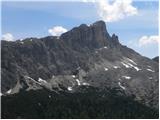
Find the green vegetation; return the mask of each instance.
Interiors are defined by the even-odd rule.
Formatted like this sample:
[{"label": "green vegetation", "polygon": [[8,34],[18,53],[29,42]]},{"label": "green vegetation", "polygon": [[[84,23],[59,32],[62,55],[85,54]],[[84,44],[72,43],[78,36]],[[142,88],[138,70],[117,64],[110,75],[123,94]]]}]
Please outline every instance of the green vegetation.
[{"label": "green vegetation", "polygon": [[54,92],[50,92],[45,90],[33,91],[25,92],[21,92],[18,94],[7,96],[2,96],[2,118],[41,118],[41,119],[46,118],[76,118],[82,118],[80,119],[87,118],[121,118],[154,118],[158,118],[158,110],[153,109],[145,106],[135,101],[130,97],[127,97],[119,92],[120,91],[113,90],[99,91],[98,89],[90,88],[83,90],[83,87],[82,90],[84,91],[77,93],[62,92],[58,94]]}]

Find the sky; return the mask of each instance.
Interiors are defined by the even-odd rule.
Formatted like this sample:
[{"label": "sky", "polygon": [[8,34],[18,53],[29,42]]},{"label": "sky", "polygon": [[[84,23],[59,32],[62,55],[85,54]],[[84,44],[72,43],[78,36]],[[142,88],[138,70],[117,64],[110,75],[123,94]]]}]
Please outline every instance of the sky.
[{"label": "sky", "polygon": [[72,29],[74,27],[78,26],[83,23],[87,24],[91,24],[98,20],[102,20],[106,22],[107,30],[111,36],[114,32],[117,36],[118,35],[120,43],[129,47],[133,49],[142,55],[147,57],[152,58],[159,55],[158,52],[159,39],[158,34],[158,10],[159,6],[158,0],[97,0],[55,0],[45,1],[41,0],[37,1],[35,0],[33,1],[29,0],[21,1],[3,0],[1,3],[1,19],[2,33],[1,38],[8,41],[14,41],[18,39],[22,39],[30,37],[38,37],[38,38],[47,36],[51,35],[58,36],[67,31]]}]

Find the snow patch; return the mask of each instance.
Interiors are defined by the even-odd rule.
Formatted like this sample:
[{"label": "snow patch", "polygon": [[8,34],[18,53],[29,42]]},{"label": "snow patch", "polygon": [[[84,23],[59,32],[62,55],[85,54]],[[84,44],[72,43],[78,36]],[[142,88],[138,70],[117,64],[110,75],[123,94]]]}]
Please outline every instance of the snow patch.
[{"label": "snow patch", "polygon": [[6,92],[8,94],[10,94],[12,91],[12,89],[11,89]]},{"label": "snow patch", "polygon": [[104,46],[105,49],[107,49],[107,46]]},{"label": "snow patch", "polygon": [[51,98],[51,95],[47,96],[50,98]]},{"label": "snow patch", "polygon": [[116,69],[121,67],[117,66],[114,66],[115,67],[112,67]]},{"label": "snow patch", "polygon": [[77,76],[73,75],[71,76],[74,78]]},{"label": "snow patch", "polygon": [[138,71],[142,69],[139,69],[139,68],[135,66],[130,63],[127,64],[129,65]]},{"label": "snow patch", "polygon": [[26,77],[36,83],[41,85],[41,84],[32,78],[28,76],[26,76]]},{"label": "snow patch", "polygon": [[68,87],[68,89],[67,87],[68,91],[72,91],[72,87]]},{"label": "snow patch", "polygon": [[121,76],[126,79],[131,79],[131,77],[129,76]]},{"label": "snow patch", "polygon": [[130,63],[127,63],[129,66],[133,67],[135,66]]},{"label": "snow patch", "polygon": [[147,65],[147,67],[152,68],[151,66]]},{"label": "snow patch", "polygon": [[131,62],[136,65],[138,64],[136,63],[132,60],[128,58],[126,59]]},{"label": "snow patch", "polygon": [[147,70],[151,72],[156,72],[154,70],[148,69]]},{"label": "snow patch", "polygon": [[29,79],[34,80],[34,79],[28,76],[25,76]]},{"label": "snow patch", "polygon": [[142,69],[137,68],[139,67],[134,66],[134,70],[135,69],[138,71]]},{"label": "snow patch", "polygon": [[81,86],[79,79],[76,79],[76,80],[79,86],[80,84]]},{"label": "snow patch", "polygon": [[122,64],[123,65],[127,68],[129,68],[129,65],[128,65],[123,62],[121,62]]},{"label": "snow patch", "polygon": [[124,86],[123,87],[119,81],[118,84],[124,91],[126,88]]},{"label": "snow patch", "polygon": [[86,85],[89,86],[91,84],[87,83],[83,82],[85,83],[82,83],[82,85]]},{"label": "snow patch", "polygon": [[48,83],[46,81],[40,78],[38,80],[39,82]]},{"label": "snow patch", "polygon": [[[133,68],[137,71],[142,70],[136,66],[132,65],[131,63],[127,63],[121,62],[126,68]],[[131,61],[135,64],[137,64],[133,62],[135,61]]]},{"label": "snow patch", "polygon": [[108,71],[108,68],[105,67],[104,70],[107,71]]},{"label": "snow patch", "polygon": [[153,79],[153,77],[149,77],[149,79]]},{"label": "snow patch", "polygon": [[0,91],[0,96],[2,96],[3,95]]}]

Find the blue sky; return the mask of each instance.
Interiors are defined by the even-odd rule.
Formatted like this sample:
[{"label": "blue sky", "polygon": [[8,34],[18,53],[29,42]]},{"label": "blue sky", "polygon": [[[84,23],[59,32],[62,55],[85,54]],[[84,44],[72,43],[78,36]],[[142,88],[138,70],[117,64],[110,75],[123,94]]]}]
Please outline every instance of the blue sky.
[{"label": "blue sky", "polygon": [[[35,2],[31,1],[25,2],[18,2],[4,1],[0,4],[2,4],[2,30],[2,34],[10,33],[14,36],[14,40],[28,37],[41,37],[48,36],[51,34],[47,31],[55,26],[61,26],[66,29],[69,30],[76,26],[78,26],[83,23],[90,24],[98,20],[104,19],[100,17],[97,8],[96,3],[90,2],[55,2],[51,1],[45,2]],[[158,36],[158,1],[133,1],[132,4],[137,10],[138,12],[136,15],[126,16],[124,18],[111,22],[106,22],[107,29],[110,35],[114,33],[118,35],[121,43],[133,49],[143,55],[151,58],[158,55],[158,42],[151,41],[152,39],[144,44],[140,45],[139,41],[142,37],[147,36],[147,40],[150,38],[156,38],[154,36]]]}]

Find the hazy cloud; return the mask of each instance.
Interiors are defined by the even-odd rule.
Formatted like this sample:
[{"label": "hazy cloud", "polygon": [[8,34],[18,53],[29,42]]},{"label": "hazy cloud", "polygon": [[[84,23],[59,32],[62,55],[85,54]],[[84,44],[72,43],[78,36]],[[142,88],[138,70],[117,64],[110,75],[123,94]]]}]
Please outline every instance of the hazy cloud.
[{"label": "hazy cloud", "polygon": [[133,5],[132,7],[132,0],[114,0],[113,2],[109,2],[109,0],[83,0],[83,2],[93,2],[97,7],[97,12],[100,18],[107,22],[112,22],[117,21],[121,19],[123,19],[128,16],[132,16],[137,14],[138,12],[137,7],[136,9]]},{"label": "hazy cloud", "polygon": [[67,29],[66,29],[61,26],[56,26],[48,30],[49,33],[54,36],[59,36],[63,33],[67,32]]},{"label": "hazy cloud", "polygon": [[3,35],[2,36],[2,40],[11,41],[15,40],[14,39],[13,35],[11,33],[7,33]]},{"label": "hazy cloud", "polygon": [[139,40],[139,44],[140,48],[142,46],[144,46],[152,44],[158,44],[159,42],[159,36],[153,35],[155,36],[142,36]]}]

